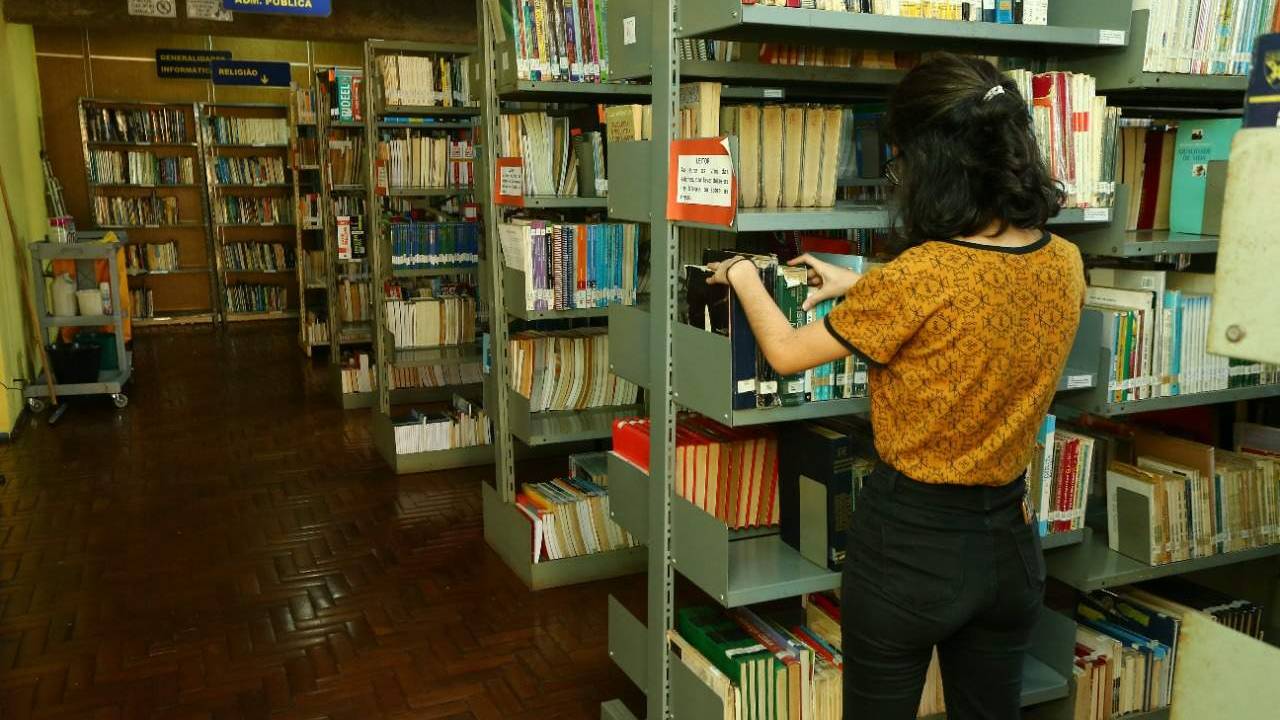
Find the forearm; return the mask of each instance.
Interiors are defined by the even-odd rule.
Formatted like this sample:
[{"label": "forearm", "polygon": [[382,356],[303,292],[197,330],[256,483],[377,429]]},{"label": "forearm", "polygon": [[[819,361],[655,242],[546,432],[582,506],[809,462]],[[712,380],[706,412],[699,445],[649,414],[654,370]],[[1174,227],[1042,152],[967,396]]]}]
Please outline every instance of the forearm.
[{"label": "forearm", "polygon": [[775,371],[784,375],[794,374],[848,355],[848,351],[819,322],[795,329],[776,304],[771,294],[764,286],[754,266],[748,261],[741,261],[729,269],[729,281],[745,313],[758,346]]}]

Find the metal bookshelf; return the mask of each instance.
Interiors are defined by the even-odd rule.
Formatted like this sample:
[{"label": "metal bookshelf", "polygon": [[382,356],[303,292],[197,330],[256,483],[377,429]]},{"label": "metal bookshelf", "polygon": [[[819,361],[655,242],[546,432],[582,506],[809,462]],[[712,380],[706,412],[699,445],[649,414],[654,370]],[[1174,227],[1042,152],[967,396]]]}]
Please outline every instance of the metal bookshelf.
[{"label": "metal bookshelf", "polygon": [[[330,257],[325,242],[324,225],[312,226],[307,224],[302,213],[304,195],[321,192],[319,147],[320,141],[314,99],[315,89],[293,87],[289,109],[290,143],[289,163],[292,169],[292,182],[295,216],[295,263],[298,285],[299,333],[298,338],[300,347],[309,358],[317,348],[330,346],[328,337],[314,337],[311,333],[308,315],[314,308],[324,308],[315,317],[328,319],[328,299],[331,280],[327,261],[320,277],[309,277],[308,251],[321,251],[326,259]],[[302,142],[314,143],[318,164],[302,164],[301,159]],[[310,105],[310,112],[305,117],[301,111],[305,103]]]},{"label": "metal bookshelf", "polygon": [[[77,103],[86,182],[91,202],[99,195],[143,197],[171,191],[179,200],[179,214],[187,216],[176,223],[141,225],[93,223],[97,230],[128,230],[130,237],[121,240],[122,244],[145,245],[152,241],[172,240],[178,245],[180,258],[186,263],[180,271],[136,273],[129,276],[130,288],[149,289],[152,294],[153,317],[133,317],[133,322],[140,327],[179,324],[212,323],[218,318],[220,307],[214,257],[214,238],[209,223],[208,200],[204,178],[205,153],[202,146],[198,105],[188,102],[173,103],[80,97]],[[190,142],[169,143],[138,141],[95,141],[90,138],[88,114],[97,108],[116,109],[175,109],[182,113]],[[159,156],[189,158],[193,161],[193,183],[171,184],[97,183],[93,171],[93,153],[97,151],[153,152]],[[198,253],[204,257],[191,258],[193,230],[201,231]],[[205,302],[198,304],[192,302],[192,295],[203,296]],[[175,232],[166,238],[158,234]],[[202,282],[205,290],[196,289]]]},{"label": "metal bookshelf", "polygon": [[[372,399],[374,440],[378,450],[398,474],[485,465],[494,461],[494,446],[487,445],[405,455],[397,452],[392,418],[394,405],[447,401],[457,393],[474,401],[483,399],[488,381],[440,388],[391,388],[393,367],[442,366],[483,363],[481,341],[461,345],[417,348],[397,348],[386,315],[387,304],[382,297],[382,287],[394,278],[461,276],[478,274],[477,267],[439,268],[424,270],[396,270],[392,268],[391,246],[384,208],[389,202],[441,210],[439,202],[451,202],[472,192],[462,188],[422,188],[388,189],[384,195],[373,170],[377,166],[380,129],[465,129],[477,127],[466,119],[479,114],[478,108],[443,106],[384,106],[380,91],[382,85],[377,56],[388,54],[436,56],[446,55],[461,63],[477,49],[468,45],[369,40],[364,45],[364,70],[365,82],[363,130],[366,138],[365,183],[367,221],[366,228],[373,303],[371,339],[377,363],[377,389]],[[424,120],[450,119],[443,122],[387,123],[387,117],[406,117]],[[498,426],[493,409],[485,402],[496,435]]]},{"label": "metal bookshelf", "polygon": [[[282,119],[289,125],[290,106],[271,103],[233,103],[212,102],[198,104],[198,121],[207,187],[208,211],[214,241],[213,256],[222,320],[227,323],[285,319],[299,316],[300,297],[296,288],[270,281],[277,275],[296,272],[296,268],[285,268],[280,272],[233,269],[226,256],[228,242],[261,242],[265,244],[297,244],[295,223],[260,224],[222,221],[217,209],[218,201],[228,195],[276,198],[296,215],[298,209],[294,189],[294,176],[289,158],[290,143],[226,143],[216,141],[212,128],[212,118],[222,116]],[[288,182],[257,185],[219,183],[216,170],[216,160],[223,156],[236,158],[259,157],[281,159]],[[253,284],[283,287],[285,291],[285,307],[279,310],[261,311],[232,311],[229,289],[236,281],[247,281]],[[282,231],[292,231],[292,238]]]}]

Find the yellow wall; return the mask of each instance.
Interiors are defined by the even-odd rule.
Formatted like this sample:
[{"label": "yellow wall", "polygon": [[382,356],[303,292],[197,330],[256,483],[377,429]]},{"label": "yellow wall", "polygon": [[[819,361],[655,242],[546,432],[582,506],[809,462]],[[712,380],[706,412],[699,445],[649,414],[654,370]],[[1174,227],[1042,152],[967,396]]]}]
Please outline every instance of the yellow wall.
[{"label": "yellow wall", "polygon": [[[7,24],[0,15],[0,164],[18,232],[23,242],[42,240],[47,223],[40,158],[40,98],[33,33],[31,26]],[[18,264],[14,255],[8,220],[3,217],[4,208],[0,205],[0,381],[13,388],[15,379],[28,375],[28,332],[24,323],[25,306],[17,283]],[[0,388],[0,433],[11,433],[22,406],[20,392]],[[27,262],[25,257],[21,259],[24,270]]]}]

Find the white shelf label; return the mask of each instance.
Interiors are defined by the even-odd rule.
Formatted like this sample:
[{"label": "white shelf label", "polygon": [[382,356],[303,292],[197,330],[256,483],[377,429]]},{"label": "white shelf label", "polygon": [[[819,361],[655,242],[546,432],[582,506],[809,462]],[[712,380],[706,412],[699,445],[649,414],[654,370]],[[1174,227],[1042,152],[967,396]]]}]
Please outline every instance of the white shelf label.
[{"label": "white shelf label", "polygon": [[740,393],[754,392],[756,388],[756,382],[755,378],[750,378],[737,381],[737,392]]},{"label": "white shelf label", "polygon": [[139,16],[173,18],[177,18],[176,0],[128,0],[128,15]]},{"label": "white shelf label", "polygon": [[780,88],[764,88],[762,94],[764,98],[783,98],[783,90]]},{"label": "white shelf label", "polygon": [[803,379],[798,381],[790,381],[787,383],[786,390],[788,394],[800,393],[805,391],[805,385]]},{"label": "white shelf label", "polygon": [[1085,222],[1104,222],[1109,221],[1111,216],[1110,212],[1110,208],[1100,207],[1092,207],[1090,208],[1085,208],[1083,214],[1083,218]]},{"label": "white shelf label", "polygon": [[1067,386],[1066,384],[1067,390],[1087,388],[1092,385],[1092,380],[1090,375],[1072,375],[1067,378]]},{"label": "white shelf label", "polygon": [[860,371],[855,373],[854,379],[854,383],[860,385],[866,384],[868,381],[868,372]]},{"label": "white shelf label", "polygon": [[732,158],[727,155],[678,155],[676,200],[678,204],[723,207],[732,207],[736,199],[731,191],[733,174]]},{"label": "white shelf label", "polygon": [[778,383],[775,381],[763,381],[759,383],[759,394],[777,394],[778,388]]},{"label": "white shelf label", "polygon": [[630,16],[623,19],[623,41],[624,45],[631,45],[636,44],[637,40],[636,33],[636,16]]},{"label": "white shelf label", "polygon": [[1103,29],[1099,31],[1099,44],[1104,45],[1121,46],[1125,45],[1126,39],[1126,35],[1125,31],[1119,30],[1113,30]]},{"label": "white shelf label", "polygon": [[523,179],[523,166],[503,166],[500,171],[499,195],[511,197],[522,196],[524,192]]}]

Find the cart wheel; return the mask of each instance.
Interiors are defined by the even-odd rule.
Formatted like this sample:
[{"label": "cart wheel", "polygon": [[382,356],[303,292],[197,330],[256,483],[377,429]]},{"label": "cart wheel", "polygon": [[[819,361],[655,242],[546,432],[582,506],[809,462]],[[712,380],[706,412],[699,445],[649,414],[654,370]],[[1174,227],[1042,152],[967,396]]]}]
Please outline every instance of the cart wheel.
[{"label": "cart wheel", "polygon": [[30,410],[34,413],[41,413],[46,407],[45,401],[39,398],[28,398],[27,403]]},{"label": "cart wheel", "polygon": [[128,398],[124,393],[112,394],[112,400],[115,406],[115,407],[123,409],[128,405]]}]

